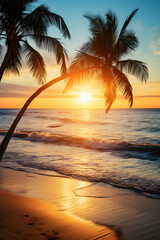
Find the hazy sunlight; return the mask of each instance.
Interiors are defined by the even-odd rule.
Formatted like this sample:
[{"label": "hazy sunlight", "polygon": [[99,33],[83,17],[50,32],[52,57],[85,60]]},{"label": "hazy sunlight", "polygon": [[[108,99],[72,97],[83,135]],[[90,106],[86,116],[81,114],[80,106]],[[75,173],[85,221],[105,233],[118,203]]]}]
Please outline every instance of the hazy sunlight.
[{"label": "hazy sunlight", "polygon": [[80,92],[80,94],[78,100],[80,102],[86,104],[92,101],[92,95],[91,97],[90,93],[86,92]]}]

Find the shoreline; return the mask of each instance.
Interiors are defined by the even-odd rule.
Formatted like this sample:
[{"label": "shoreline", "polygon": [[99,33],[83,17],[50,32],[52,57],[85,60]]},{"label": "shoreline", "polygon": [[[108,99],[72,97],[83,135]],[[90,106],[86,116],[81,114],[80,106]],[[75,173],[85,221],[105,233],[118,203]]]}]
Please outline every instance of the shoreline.
[{"label": "shoreline", "polygon": [[103,237],[103,239],[114,240],[118,240],[115,233],[113,231],[106,227],[98,225],[86,220],[73,216],[70,214],[59,212],[53,205],[38,199],[29,198],[15,195],[11,193],[4,191],[0,191],[1,199],[0,197],[1,213],[0,218],[1,240],[21,239],[25,240],[30,239],[34,240],[39,239],[39,240],[44,239],[50,240],[55,239],[64,239],[68,240],[75,239],[79,240],[84,239],[99,239]]},{"label": "shoreline", "polygon": [[[91,184],[90,182],[82,181],[76,179],[59,177],[52,177],[19,171],[4,168],[0,168],[0,188],[2,196],[4,191],[11,192],[6,194],[5,196],[11,196],[24,204],[25,201],[32,201],[31,206],[36,206],[35,201],[41,202],[44,210],[42,214],[46,214],[48,205],[53,208],[55,213],[52,216],[55,222],[55,215],[62,219],[60,225],[62,229],[59,233],[60,240],[61,239],[87,239],[87,233],[82,225],[79,225],[80,222],[90,228],[90,232],[98,234],[99,230],[105,236],[97,239],[114,239],[133,240],[131,239],[144,240],[159,239],[160,235],[159,224],[160,218],[159,214],[160,210],[160,204],[159,200],[148,198],[133,192],[129,190],[116,188],[103,183],[95,184]],[[79,232],[85,235],[73,235],[68,238],[64,230],[63,226],[68,222],[70,218],[73,220],[71,229],[76,229],[75,234]],[[43,236],[39,234],[43,233],[47,234],[47,232],[38,232],[41,240],[50,235]],[[8,213],[6,212],[9,210],[1,208],[7,218]],[[15,220],[18,224],[19,219],[15,210]],[[52,227],[56,231],[58,231],[58,226]],[[32,212],[33,218],[34,218],[37,212]],[[22,222],[26,224],[26,220],[25,216]],[[11,204],[9,206],[13,211],[13,205]],[[32,237],[22,239],[37,239]],[[20,215],[29,215],[24,212]],[[47,230],[47,223],[45,219],[45,224]],[[27,230],[27,226],[21,228]],[[88,239],[96,239],[93,236]],[[67,219],[65,223],[64,217]],[[5,203],[6,207],[9,205]],[[36,226],[37,223],[32,225]],[[33,233],[36,233],[34,229]]]}]

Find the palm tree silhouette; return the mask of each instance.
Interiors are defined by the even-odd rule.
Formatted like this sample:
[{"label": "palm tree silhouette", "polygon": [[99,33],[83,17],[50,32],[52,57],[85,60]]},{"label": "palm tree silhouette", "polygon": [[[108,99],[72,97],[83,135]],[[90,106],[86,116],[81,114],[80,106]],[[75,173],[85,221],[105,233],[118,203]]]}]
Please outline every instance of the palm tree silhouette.
[{"label": "palm tree silhouette", "polygon": [[70,90],[73,85],[79,84],[82,80],[94,75],[104,81],[105,85],[105,98],[107,107],[106,111],[108,111],[116,97],[116,91],[118,87],[121,90],[125,98],[129,100],[131,107],[133,102],[132,88],[129,82],[128,78],[123,72],[123,70],[136,76],[142,81],[146,81],[148,77],[148,70],[146,66],[143,62],[135,60],[121,60],[121,57],[126,54],[135,49],[138,45],[138,40],[135,35],[132,31],[127,30],[127,27],[133,17],[137,11],[136,8],[129,16],[126,20],[119,34],[118,35],[117,23],[117,19],[115,15],[110,11],[106,14],[104,21],[100,16],[86,16],[90,23],[90,29],[92,36],[87,43],[86,42],[76,56],[69,69],[67,73],[59,77],[52,80],[41,87],[28,99],[16,117],[7,133],[2,142],[0,146],[0,160],[1,160],[10,140],[15,129],[17,125],[27,108],[34,99],[42,92],[49,87],[56,83],[65,79],[68,79],[64,92]]},{"label": "palm tree silhouette", "polygon": [[[90,25],[89,29],[91,33],[91,37],[89,39],[82,47],[78,52],[69,70],[70,72],[78,70],[82,70],[80,76],[77,75],[77,79],[71,77],[68,82],[66,86],[64,91],[67,92],[73,85],[80,84],[81,81],[88,78],[88,75],[92,76],[104,82],[105,89],[104,95],[105,101],[107,107],[106,112],[108,112],[112,104],[116,98],[116,93],[118,88],[122,92],[123,96],[129,101],[131,107],[133,103],[132,87],[128,79],[128,77],[125,73],[134,75],[142,81],[146,81],[148,77],[148,70],[145,63],[140,61],[128,59],[126,60],[121,60],[124,56],[137,48],[138,44],[138,40],[133,31],[127,29],[128,25],[136,13],[138,9],[135,9],[127,18],[124,23],[120,31],[118,31],[118,21],[116,16],[113,12],[109,10],[106,14],[104,18],[98,15],[84,15],[89,21]],[[89,69],[86,72],[85,69]]]},{"label": "palm tree silhouette", "polygon": [[[25,54],[27,64],[29,67],[32,74],[38,81],[38,83],[43,84],[45,81],[46,73],[44,60],[40,53],[35,49],[28,43],[28,39],[33,41],[38,48],[43,48],[50,52],[52,52],[55,54],[57,62],[61,64],[61,72],[65,73],[66,69],[65,58],[67,55],[66,50],[58,39],[47,35],[47,30],[50,25],[54,25],[58,28],[65,38],[67,37],[70,38],[70,34],[65,22],[62,17],[56,14],[51,12],[46,5],[41,5],[36,8],[31,12],[27,12],[30,7],[30,4],[36,2],[36,0],[0,0],[0,38],[5,44],[6,48],[6,52],[3,60],[0,67],[0,82],[2,78],[5,71],[11,71],[14,73],[19,74],[19,70],[22,66],[22,58]],[[2,45],[0,45],[0,50],[2,50]]]}]

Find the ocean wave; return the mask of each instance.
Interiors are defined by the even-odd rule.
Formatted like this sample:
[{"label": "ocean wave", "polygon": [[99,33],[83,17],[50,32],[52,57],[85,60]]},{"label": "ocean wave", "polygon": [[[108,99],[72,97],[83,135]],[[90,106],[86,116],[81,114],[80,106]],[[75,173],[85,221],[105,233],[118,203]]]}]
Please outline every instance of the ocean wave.
[{"label": "ocean wave", "polygon": [[[89,138],[78,136],[74,136],[62,134],[51,134],[38,131],[15,131],[13,135],[13,137],[27,140],[31,141],[40,142],[50,143],[59,145],[63,145],[72,146],[90,149],[92,150],[103,151],[115,152],[124,156],[128,158],[137,158],[151,160],[158,160],[160,155],[160,144],[138,143],[132,143],[123,141],[109,140],[105,140],[94,138]],[[5,135],[7,131],[4,130],[0,130],[0,135]]]},{"label": "ocean wave", "polygon": [[135,130],[138,131],[146,131],[151,133],[156,132],[154,133],[160,132],[160,128],[158,127],[142,127],[144,128],[139,128]]},{"label": "ocean wave", "polygon": [[[61,176],[70,177],[92,182],[109,184],[114,187],[118,187],[133,190],[146,196],[149,197],[160,199],[160,182],[158,181],[146,179],[142,177],[134,176],[130,176],[130,175],[112,172],[108,172],[106,171],[105,173],[100,171],[97,173],[96,169],[92,170],[94,171],[77,171],[73,166],[66,164],[64,165],[51,162],[50,161],[46,162],[31,161],[25,160],[17,161],[18,167],[18,171],[19,169],[22,171],[24,166],[24,170],[28,169],[33,172],[35,172],[38,174],[43,174],[43,170],[44,171],[44,175],[48,175],[51,176],[55,172]],[[12,167],[8,164],[6,167]],[[5,163],[4,166],[5,167]]]},{"label": "ocean wave", "polygon": [[62,127],[64,125],[49,125],[48,128],[55,128]]},{"label": "ocean wave", "polygon": [[89,125],[88,124],[90,125],[92,124],[99,125],[104,125],[109,124],[108,122],[94,121],[82,120],[78,119],[64,118],[59,117],[43,116],[35,116],[35,118],[44,119],[53,120],[57,120],[64,123],[73,123],[78,124],[76,123],[81,124]]},{"label": "ocean wave", "polygon": [[29,114],[36,114],[41,112],[39,111],[27,111],[24,113]]},{"label": "ocean wave", "polygon": [[0,117],[1,115],[4,116],[8,116],[13,115],[14,116],[18,114],[18,111],[7,111],[3,110],[5,111],[0,111]]}]

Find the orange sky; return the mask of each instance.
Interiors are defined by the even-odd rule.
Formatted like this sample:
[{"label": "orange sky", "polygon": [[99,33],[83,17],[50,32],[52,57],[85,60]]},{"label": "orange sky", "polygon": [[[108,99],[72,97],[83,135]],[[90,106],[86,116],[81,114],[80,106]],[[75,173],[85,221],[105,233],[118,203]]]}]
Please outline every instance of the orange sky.
[{"label": "orange sky", "polygon": [[[30,108],[105,108],[104,100],[103,95],[103,85],[99,86],[95,82],[88,85],[82,86],[78,88],[73,88],[73,90],[67,94],[64,95],[62,91],[63,91],[65,85],[64,83],[60,83],[43,92],[39,97],[34,100],[30,106]],[[38,88],[34,87],[13,84],[1,83],[0,94],[1,98],[0,99],[0,108],[21,108],[30,95]],[[133,84],[134,100],[133,108],[160,108],[160,95],[158,94],[160,89],[160,85],[155,82],[144,84],[146,83],[140,83],[137,81],[133,80]],[[129,104],[120,94],[117,98],[112,107],[115,108],[129,108]],[[88,93],[91,97],[90,101],[79,101],[79,96],[80,98],[82,92]]]},{"label": "orange sky", "polygon": [[[80,103],[77,99],[73,98],[48,98],[50,99],[44,98],[36,98],[30,106],[30,108],[105,108],[104,102],[104,98],[95,98],[92,102],[84,104]],[[134,103],[133,108],[160,108],[160,97],[156,97],[152,98],[148,97],[142,98],[143,97],[138,98],[138,97],[134,99]],[[21,108],[27,99],[25,98],[7,98],[9,99],[0,98],[0,108]],[[126,100],[121,99],[117,99],[113,105],[112,108],[129,108],[129,106]]]}]

